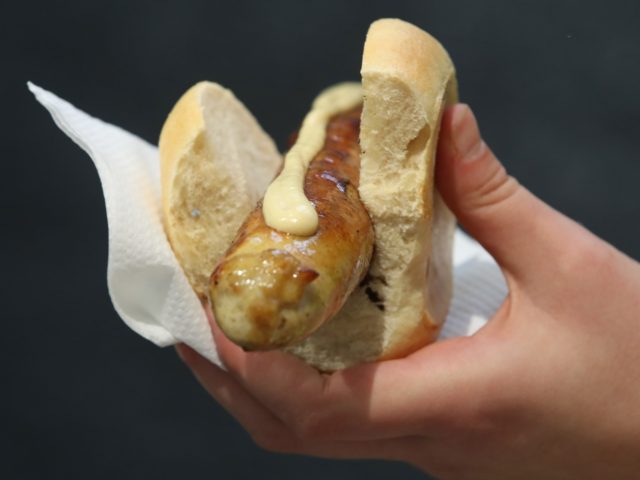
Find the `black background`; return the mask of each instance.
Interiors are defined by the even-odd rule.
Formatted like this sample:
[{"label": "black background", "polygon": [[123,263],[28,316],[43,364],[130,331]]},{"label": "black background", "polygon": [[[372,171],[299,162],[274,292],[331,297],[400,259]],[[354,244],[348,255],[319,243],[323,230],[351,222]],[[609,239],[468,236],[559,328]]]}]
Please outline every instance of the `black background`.
[{"label": "black background", "polygon": [[486,139],[514,176],[548,203],[576,219],[634,258],[640,258],[639,158],[640,96],[640,7],[638,2],[520,1],[395,1],[389,2],[216,2],[110,1],[22,2],[3,5],[0,31],[2,108],[1,211],[2,368],[0,478],[183,478],[344,479],[422,478],[412,467],[384,462],[334,461],[268,454],[253,446],[249,438],[197,385],[171,349],[159,349],[128,330],[112,309],[106,288],[107,230],[104,205],[97,175],[87,156],[65,137],[27,91],[25,82],[30,79],[98,117],[121,126],[154,143],[166,115],[181,93],[201,78],[213,80],[233,89],[281,146],[321,87],[347,79],[357,80],[363,39],[370,21],[384,16],[400,17],[430,31],[445,45],[457,66],[462,99],[473,106]]}]

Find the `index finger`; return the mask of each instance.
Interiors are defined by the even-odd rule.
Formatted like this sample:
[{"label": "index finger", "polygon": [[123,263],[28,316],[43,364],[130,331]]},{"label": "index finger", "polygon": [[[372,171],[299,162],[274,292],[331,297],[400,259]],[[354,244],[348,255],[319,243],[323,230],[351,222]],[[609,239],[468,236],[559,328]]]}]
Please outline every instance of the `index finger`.
[{"label": "index finger", "polygon": [[[402,359],[364,364],[330,374],[322,374],[291,355],[280,352],[246,352],[228,340],[213,321],[212,326],[220,356],[232,375],[256,398],[302,438],[353,440],[378,439],[419,434],[443,420],[443,414],[453,412],[452,398],[461,394],[460,389],[470,385],[465,378],[471,370],[460,364],[471,362],[468,345],[472,340],[468,338],[454,339],[435,344]],[[419,414],[420,422],[415,421]]]}]

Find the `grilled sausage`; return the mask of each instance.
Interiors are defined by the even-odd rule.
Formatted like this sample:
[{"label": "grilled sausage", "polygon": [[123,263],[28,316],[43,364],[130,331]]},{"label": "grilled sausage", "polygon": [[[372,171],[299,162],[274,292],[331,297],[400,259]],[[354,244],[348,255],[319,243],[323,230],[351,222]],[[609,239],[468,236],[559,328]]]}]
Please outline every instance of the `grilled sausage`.
[{"label": "grilled sausage", "polygon": [[324,147],[314,158],[310,164],[304,180],[304,193],[315,206],[319,219],[318,229],[314,235],[306,237],[281,232],[266,226],[260,203],[246,220],[233,243],[212,274],[210,286],[210,299],[216,321],[228,337],[248,350],[261,350],[272,349],[291,344],[306,337],[337,312],[367,271],[373,250],[374,234],[370,219],[358,196],[359,168],[359,147],[358,142],[361,106],[350,111],[333,116],[327,125]]}]

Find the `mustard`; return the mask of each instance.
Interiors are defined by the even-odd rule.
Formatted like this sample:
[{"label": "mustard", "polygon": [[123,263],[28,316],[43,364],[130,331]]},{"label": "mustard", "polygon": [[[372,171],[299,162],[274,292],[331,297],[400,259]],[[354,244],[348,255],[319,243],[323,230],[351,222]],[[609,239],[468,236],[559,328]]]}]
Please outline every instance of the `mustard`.
[{"label": "mustard", "polygon": [[362,103],[362,89],[360,83],[346,82],[330,87],[322,92],[313,102],[311,111],[305,116],[296,141],[284,158],[284,166],[281,172],[268,187],[263,200],[263,215],[268,226],[282,232],[303,236],[311,236],[318,230],[318,216],[314,205],[306,197],[303,190],[306,171],[311,161],[322,148],[325,142],[326,127],[330,118],[336,114],[350,110]]}]

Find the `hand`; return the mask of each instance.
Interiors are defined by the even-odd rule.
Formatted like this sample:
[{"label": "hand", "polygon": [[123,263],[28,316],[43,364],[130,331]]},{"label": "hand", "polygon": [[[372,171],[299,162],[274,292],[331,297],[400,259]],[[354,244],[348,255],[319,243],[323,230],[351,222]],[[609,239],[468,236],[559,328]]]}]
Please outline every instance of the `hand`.
[{"label": "hand", "polygon": [[216,342],[228,373],[213,365],[185,346],[177,350],[209,393],[242,424],[258,444],[269,450],[338,458],[373,458],[403,460],[442,478],[532,479],[569,478],[636,478],[640,469],[640,265],[551,208],[510,178],[481,138],[473,115],[466,105],[458,105],[448,109],[443,118],[436,175],[441,193],[464,227],[496,258],[507,280],[510,294],[494,317],[475,336],[438,342],[402,359],[359,366],[325,376],[285,353],[246,353],[227,340],[211,321]]}]

